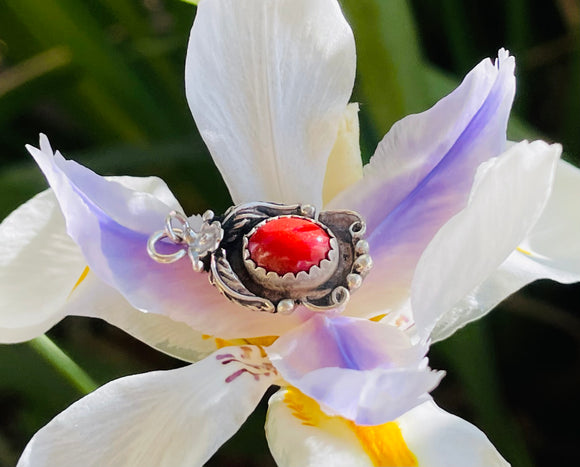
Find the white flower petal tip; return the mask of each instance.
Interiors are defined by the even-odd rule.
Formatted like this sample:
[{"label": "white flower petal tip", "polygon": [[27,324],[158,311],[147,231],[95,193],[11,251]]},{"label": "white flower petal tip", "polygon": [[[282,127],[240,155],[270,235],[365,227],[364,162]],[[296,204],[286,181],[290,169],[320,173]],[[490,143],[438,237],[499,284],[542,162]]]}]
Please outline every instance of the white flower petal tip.
[{"label": "white flower petal tip", "polygon": [[113,466],[134,467],[153,466],[157,467],[200,466],[230,437],[236,432],[258,403],[266,390],[276,379],[276,375],[262,358],[258,346],[224,348],[196,364],[175,370],[154,372],[122,378],[104,386],[74,404],[55,418],[32,438],[18,463],[18,467],[44,467]]},{"label": "white flower petal tip", "polygon": [[303,202],[321,207],[323,182],[327,161],[336,137],[338,128],[353,87],[355,72],[355,50],[353,34],[336,0],[284,0],[239,2],[234,0],[204,0],[199,6],[191,33],[186,64],[186,88],[188,101],[197,126],[228,186],[235,203],[264,200],[289,204]]},{"label": "white flower petal tip", "polygon": [[576,282],[580,280],[580,210],[575,202],[580,198],[580,169],[562,160],[557,165],[553,189],[547,204],[538,221],[518,248],[518,252],[545,269],[545,277],[566,283]]},{"label": "white flower petal tip", "polygon": [[467,422],[440,409],[432,402],[426,402],[409,411],[394,421],[374,426],[360,426],[342,417],[326,415],[314,400],[304,395],[294,388],[284,388],[271,397],[266,425],[266,434],[271,451],[279,467],[318,467],[322,466],[347,467],[401,466],[410,467],[505,467],[509,466],[482,432]]},{"label": "white flower petal tip", "polygon": [[414,318],[419,334],[428,335],[439,320],[443,320],[447,329],[455,323],[459,326],[478,317],[478,307],[472,307],[462,316],[462,300],[489,277],[519,245],[537,222],[549,198],[555,170],[561,151],[560,145],[549,145],[542,141],[529,142],[525,141],[511,147],[502,156],[490,160],[479,167],[467,207],[448,221],[437,233],[424,252],[417,267],[413,281],[411,300]]},{"label": "white flower petal tip", "polygon": [[74,286],[85,266],[85,262],[79,249],[66,233],[64,220],[52,191],[48,190],[39,194],[21,206],[7,217],[0,226],[0,343],[12,343],[25,341],[40,336],[65,316],[66,312],[63,308]]},{"label": "white flower petal tip", "polygon": [[316,315],[303,325],[279,338],[275,343],[265,349],[270,359],[285,381],[319,402],[328,413],[340,415],[362,425],[373,425],[392,420],[406,411],[430,398],[428,394],[439,382],[445,373],[429,370],[425,356],[427,345],[412,345],[407,335],[395,327],[373,322],[343,317],[329,317]]}]

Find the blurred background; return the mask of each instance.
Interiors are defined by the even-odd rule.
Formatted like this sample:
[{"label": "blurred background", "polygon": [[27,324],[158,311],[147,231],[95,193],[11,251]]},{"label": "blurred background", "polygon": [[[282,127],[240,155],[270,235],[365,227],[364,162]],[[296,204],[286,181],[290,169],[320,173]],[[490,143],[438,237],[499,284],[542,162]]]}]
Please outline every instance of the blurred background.
[{"label": "blurred background", "polygon": [[[104,175],[157,175],[165,179],[187,212],[222,211],[230,205],[229,195],[196,129],[184,99],[183,72],[187,38],[197,7],[179,0],[0,0],[0,214],[2,218],[47,185],[23,147],[25,143],[37,144],[39,131],[49,135],[54,148]],[[567,160],[580,163],[580,2],[576,0],[440,0],[435,2],[392,0],[342,0],[343,8],[354,30],[358,52],[358,75],[353,100],[361,103],[361,145],[367,161],[378,141],[394,122],[407,114],[425,110],[459,83],[461,77],[484,57],[495,57],[500,46],[508,48],[517,58],[518,89],[509,134],[511,139],[537,138],[562,142]],[[480,426],[513,466],[580,466],[580,357],[580,288],[539,281],[510,298],[491,314],[431,349],[431,366],[449,371],[434,397],[440,405]],[[29,438],[55,415],[83,395],[83,390],[66,379],[52,366],[37,344],[0,346],[0,466],[13,466]],[[183,364],[152,350],[104,322],[69,317],[49,332],[49,336],[99,384],[132,373],[177,367]],[[267,397],[242,430],[215,455],[208,466],[273,466],[262,431]]]}]

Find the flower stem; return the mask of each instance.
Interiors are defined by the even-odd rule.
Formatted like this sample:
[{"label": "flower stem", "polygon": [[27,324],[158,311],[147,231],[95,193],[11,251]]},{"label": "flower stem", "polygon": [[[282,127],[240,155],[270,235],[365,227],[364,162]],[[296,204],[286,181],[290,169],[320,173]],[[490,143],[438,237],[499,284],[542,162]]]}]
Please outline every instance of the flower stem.
[{"label": "flower stem", "polygon": [[79,391],[83,394],[87,394],[95,390],[98,386],[86,372],[67,355],[47,336],[43,335],[29,342],[30,347],[51,365],[66,379]]}]

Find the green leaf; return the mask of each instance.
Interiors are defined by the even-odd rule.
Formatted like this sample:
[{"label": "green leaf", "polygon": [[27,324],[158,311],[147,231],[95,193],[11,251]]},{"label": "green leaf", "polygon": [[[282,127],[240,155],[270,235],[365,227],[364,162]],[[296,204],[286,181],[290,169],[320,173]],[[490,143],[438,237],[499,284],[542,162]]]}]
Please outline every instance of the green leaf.
[{"label": "green leaf", "polygon": [[468,396],[469,405],[474,412],[476,424],[486,433],[497,448],[511,464],[523,467],[531,467],[533,463],[528,452],[521,429],[512,417],[501,395],[500,380],[496,366],[496,360],[490,334],[487,328],[487,321],[480,320],[465,327],[446,340],[435,345],[434,350],[444,358],[453,375],[457,377]]},{"label": "green leaf", "polygon": [[387,1],[377,0],[343,0],[342,4],[346,15],[354,31],[357,44],[358,83],[360,94],[356,96],[361,102],[363,112],[368,108],[378,134],[382,135],[398,120],[407,114],[425,110],[428,103],[428,92],[425,82],[425,76],[422,56],[420,50],[416,27],[408,2],[404,0],[391,0]]},{"label": "green leaf", "polygon": [[[68,46],[72,55],[74,64],[81,72],[81,82],[88,83],[83,90],[85,98],[89,90],[96,91],[86,103],[104,120],[111,118],[110,126],[114,127],[127,122],[134,122],[124,131],[120,131],[126,136],[132,136],[132,141],[142,141],[157,137],[165,137],[177,134],[177,130],[184,127],[182,119],[168,104],[166,99],[147,84],[152,80],[140,74],[106,33],[107,24],[96,15],[86,3],[72,0],[56,0],[48,2],[37,2],[33,0],[7,0],[7,6],[41,47]],[[107,95],[107,106],[95,107],[95,103]]]}]

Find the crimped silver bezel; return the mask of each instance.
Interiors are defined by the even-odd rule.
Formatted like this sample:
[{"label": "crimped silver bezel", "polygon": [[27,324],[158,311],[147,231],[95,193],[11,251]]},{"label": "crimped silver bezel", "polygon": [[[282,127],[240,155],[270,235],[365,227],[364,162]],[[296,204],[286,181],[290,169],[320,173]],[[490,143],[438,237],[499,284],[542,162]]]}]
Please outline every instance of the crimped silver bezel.
[{"label": "crimped silver bezel", "polygon": [[[283,291],[287,293],[289,298],[297,298],[301,297],[304,291],[317,287],[327,281],[333,274],[336,270],[338,263],[338,242],[332,231],[325,225],[312,218],[308,217],[293,215],[284,215],[269,218],[257,224],[243,237],[242,252],[244,264],[247,270],[257,283],[274,290]],[[315,224],[323,230],[329,237],[329,244],[330,248],[325,259],[322,259],[318,265],[313,265],[309,271],[301,271],[295,274],[291,272],[281,275],[273,271],[268,271],[264,268],[256,264],[252,259],[248,248],[249,238],[261,227],[267,223],[281,218],[294,218],[305,219]]]}]

